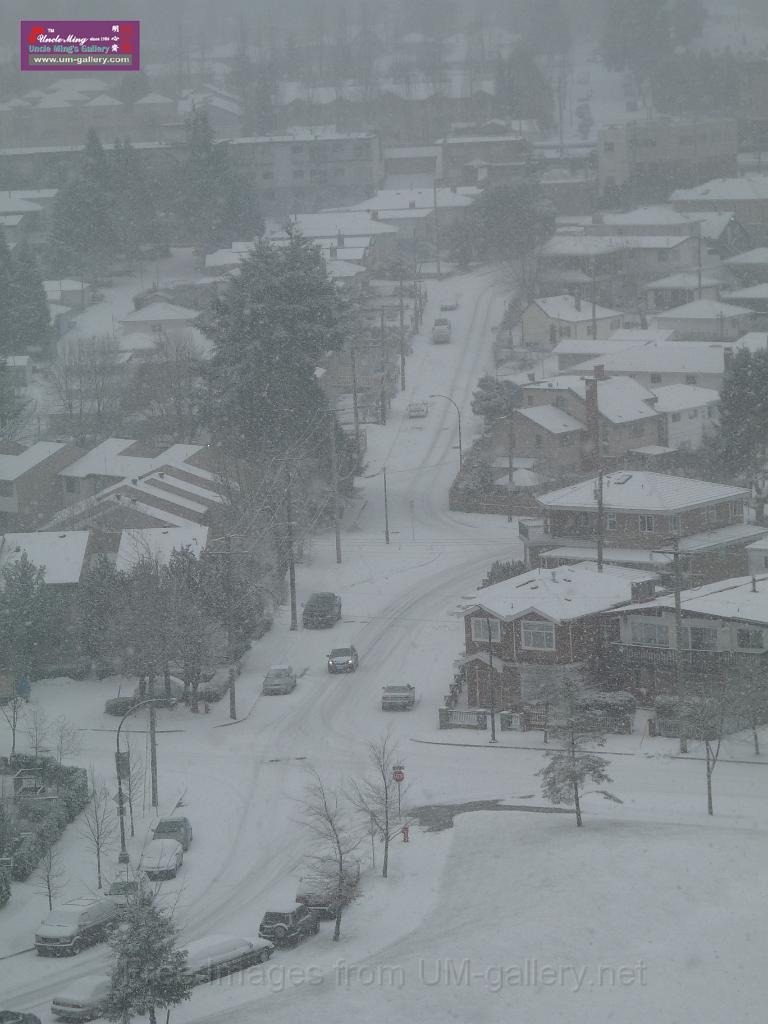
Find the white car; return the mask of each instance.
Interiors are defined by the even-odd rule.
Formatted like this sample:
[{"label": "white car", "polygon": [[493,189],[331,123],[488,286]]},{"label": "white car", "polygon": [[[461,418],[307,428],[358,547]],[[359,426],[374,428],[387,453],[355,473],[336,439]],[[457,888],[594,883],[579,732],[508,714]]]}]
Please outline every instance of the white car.
[{"label": "white car", "polygon": [[223,935],[212,935],[189,943],[186,948],[187,954],[185,970],[195,984],[208,982],[212,980],[247,968],[253,965],[267,961],[274,951],[274,944],[263,940],[253,940]]},{"label": "white car", "polygon": [[111,978],[106,975],[89,975],[62,984],[61,994],[54,997],[51,1004],[51,1014],[59,1020],[70,1022],[90,1021],[99,1017],[111,989]]},{"label": "white car", "polygon": [[171,878],[175,877],[183,862],[183,847],[179,842],[173,839],[165,838],[150,841],[145,847],[142,853],[139,867],[151,880]]}]

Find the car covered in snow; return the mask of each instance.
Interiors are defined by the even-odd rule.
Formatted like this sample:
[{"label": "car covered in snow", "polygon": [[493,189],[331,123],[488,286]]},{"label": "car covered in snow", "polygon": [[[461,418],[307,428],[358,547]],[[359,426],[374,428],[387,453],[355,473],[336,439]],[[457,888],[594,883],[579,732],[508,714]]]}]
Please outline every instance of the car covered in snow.
[{"label": "car covered in snow", "polygon": [[338,673],[355,672],[359,664],[359,658],[358,653],[353,644],[347,647],[334,648],[329,652],[327,663],[327,669],[329,673]]},{"label": "car covered in snow", "polygon": [[443,344],[451,342],[452,329],[450,319],[443,317],[435,318],[432,330],[432,342],[435,344]]},{"label": "car covered in snow", "polygon": [[295,672],[289,664],[273,665],[267,673],[262,684],[262,693],[265,695],[283,695],[291,692],[297,687],[297,677]]},{"label": "car covered in snow", "polygon": [[40,1018],[33,1014],[6,1010],[0,1010],[0,1024],[41,1024]]},{"label": "car covered in snow", "polygon": [[283,911],[271,911],[264,914],[259,929],[259,936],[279,947],[295,946],[303,939],[316,934],[319,930],[319,922],[317,914],[304,905],[297,903],[292,907]]},{"label": "car covered in snow", "polygon": [[109,975],[89,975],[62,983],[59,993],[54,996],[51,1005],[51,1014],[56,1019],[69,1022],[91,1021],[101,1016],[111,990],[111,979]]},{"label": "car covered in snow", "polygon": [[411,685],[389,685],[382,688],[381,708],[386,711],[395,710],[411,710],[415,705],[415,688]]},{"label": "car covered in snow", "polygon": [[331,627],[341,619],[342,609],[341,599],[338,595],[328,592],[312,593],[304,605],[302,618],[303,626],[307,628],[320,628]]},{"label": "car covered in snow", "polygon": [[85,947],[104,940],[117,920],[118,914],[118,905],[106,896],[98,898],[83,898],[72,900],[51,911],[38,928],[35,937],[35,948],[38,955],[77,955]]},{"label": "car covered in snow", "polygon": [[341,892],[339,894],[337,863],[332,859],[325,859],[313,864],[301,878],[297,889],[296,902],[305,906],[314,911],[320,919],[326,920],[335,918],[339,904],[346,906],[355,896],[359,885],[360,873],[360,863],[349,857],[345,862]]},{"label": "car covered in snow", "polygon": [[186,948],[187,956],[185,966],[185,972],[195,984],[204,983],[248,968],[252,966],[269,960],[275,948],[273,943],[263,940],[256,940],[224,935],[212,935],[190,942]]},{"label": "car covered in snow", "polygon": [[191,844],[193,837],[193,833],[191,823],[187,817],[183,816],[162,818],[153,829],[153,836],[154,840],[167,838],[174,839],[181,844],[182,848],[186,852]]},{"label": "car covered in snow", "polygon": [[122,913],[130,902],[136,898],[140,890],[141,884],[139,878],[129,878],[127,879],[116,879],[110,885],[107,891],[107,896],[116,903]]},{"label": "car covered in snow", "polygon": [[180,842],[172,838],[152,839],[144,848],[142,852],[139,867],[150,880],[161,880],[175,877],[183,864],[183,848]]},{"label": "car covered in snow", "polygon": [[425,401],[418,401],[407,404],[407,414],[408,418],[424,418],[428,416],[429,412],[429,403]]}]

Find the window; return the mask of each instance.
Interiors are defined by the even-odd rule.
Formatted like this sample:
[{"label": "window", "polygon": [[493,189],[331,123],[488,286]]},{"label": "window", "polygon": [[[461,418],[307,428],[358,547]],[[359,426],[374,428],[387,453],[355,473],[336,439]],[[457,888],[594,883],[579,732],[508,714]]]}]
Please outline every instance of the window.
[{"label": "window", "polygon": [[670,529],[673,534],[680,534],[680,529],[681,523],[679,515],[674,515],[670,517]]},{"label": "window", "polygon": [[500,642],[501,638],[501,622],[497,619],[491,618],[471,617],[471,636],[473,641],[489,643],[488,628],[490,622],[491,642],[496,643]]},{"label": "window", "polygon": [[586,327],[586,334],[589,339],[595,337],[595,325],[589,323]]},{"label": "window", "polygon": [[662,375],[658,373],[652,373],[650,377],[650,381],[651,385],[660,385],[662,382]]},{"label": "window", "polygon": [[522,623],[522,645],[524,649],[537,650],[555,650],[555,630],[554,623],[529,620]]},{"label": "window", "polygon": [[527,405],[530,407],[534,406],[535,402],[535,397],[532,395],[528,395],[527,398]]},{"label": "window", "polygon": [[606,526],[607,530],[613,530],[617,529],[617,517],[615,513],[608,512],[606,518]]},{"label": "window", "polygon": [[735,501],[730,503],[729,509],[731,518],[737,521],[741,521],[743,518],[743,503],[741,502]]},{"label": "window", "polygon": [[762,650],[764,646],[763,632],[760,628],[738,628],[736,634],[737,647],[740,649],[758,649]]},{"label": "window", "polygon": [[633,619],[631,623],[631,642],[638,645],[665,648],[669,647],[669,628],[665,624],[641,619]]},{"label": "window", "polygon": [[690,409],[688,413],[689,420],[690,419],[694,419],[698,418],[698,410],[696,409]]},{"label": "window", "polygon": [[680,422],[681,418],[681,413],[679,412],[675,412],[671,414],[671,418],[672,422]]},{"label": "window", "polygon": [[705,522],[713,524],[717,522],[717,506],[709,506],[705,508]]},{"label": "window", "polygon": [[13,481],[0,481],[0,497],[13,497],[14,493],[14,485]]},{"label": "window", "polygon": [[304,146],[301,144],[291,145],[291,152],[293,156],[304,156]]},{"label": "window", "polygon": [[542,435],[536,434],[534,439],[535,447],[540,448],[543,446],[543,440]]},{"label": "window", "polygon": [[685,375],[685,384],[695,386],[697,385],[697,375]]},{"label": "window", "polygon": [[78,478],[70,477],[65,477],[65,492],[71,494],[77,494],[80,490],[80,482]]},{"label": "window", "polygon": [[560,324],[558,330],[558,336],[561,338],[571,338],[571,327],[568,325],[564,325]]},{"label": "window", "polygon": [[642,436],[644,433],[644,422],[637,422],[632,424],[631,425],[631,434],[634,436]]},{"label": "window", "polygon": [[655,528],[654,515],[641,515],[638,517],[639,527],[639,531],[642,533],[653,533]]},{"label": "window", "polygon": [[703,627],[683,627],[681,631],[681,643],[683,648],[688,650],[711,651],[715,651],[718,649],[717,638],[717,631],[715,628]]}]

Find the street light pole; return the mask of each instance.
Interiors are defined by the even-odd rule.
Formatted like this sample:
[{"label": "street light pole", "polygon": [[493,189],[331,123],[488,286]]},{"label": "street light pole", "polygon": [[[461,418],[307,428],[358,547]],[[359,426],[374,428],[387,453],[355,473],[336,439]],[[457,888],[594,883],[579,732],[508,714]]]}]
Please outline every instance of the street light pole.
[{"label": "street light pole", "polygon": [[384,502],[385,524],[385,541],[388,546],[390,543],[389,521],[388,516],[388,505],[387,484],[386,467],[383,467]]},{"label": "street light pole", "polygon": [[450,402],[456,410],[458,419],[458,444],[460,467],[460,472],[463,467],[462,431],[461,426],[461,412],[457,403],[449,396],[436,393],[430,395],[430,398],[442,398]]},{"label": "street light pole", "polygon": [[127,718],[140,708],[149,705],[153,705],[161,700],[160,698],[149,698],[133,706],[123,715],[117,729],[116,738],[116,748],[115,759],[118,789],[118,805],[120,832],[120,853],[117,860],[121,864],[129,864],[129,857],[126,846],[125,825],[124,818],[125,802],[122,784],[122,753],[120,749],[120,733],[123,725]]}]

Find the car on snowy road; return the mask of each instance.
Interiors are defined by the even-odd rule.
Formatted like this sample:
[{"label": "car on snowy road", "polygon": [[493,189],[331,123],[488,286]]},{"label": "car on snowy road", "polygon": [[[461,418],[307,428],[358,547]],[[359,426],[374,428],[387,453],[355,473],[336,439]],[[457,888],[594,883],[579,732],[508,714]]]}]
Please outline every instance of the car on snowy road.
[{"label": "car on snowy road", "polygon": [[336,648],[331,650],[328,656],[327,669],[329,673],[338,673],[355,672],[359,664],[359,657],[356,649],[352,644],[348,647]]},{"label": "car on snowy road", "polygon": [[281,912],[268,912],[264,914],[259,929],[259,936],[279,947],[295,946],[303,939],[316,934],[319,930],[319,922],[317,914],[302,904],[295,904],[291,909]]},{"label": "car on snowy road", "polygon": [[381,708],[386,711],[399,710],[411,710],[415,705],[415,688],[411,685],[389,685],[382,688]]},{"label": "car on snowy road", "polygon": [[142,852],[139,867],[150,880],[161,880],[171,878],[175,878],[183,862],[183,847],[177,840],[169,838],[151,839]]},{"label": "car on snowy road", "polygon": [[186,946],[187,958],[185,964],[185,972],[195,984],[205,983],[248,968],[252,966],[269,960],[275,948],[274,944],[268,941],[259,941],[224,935],[212,935],[191,942]]},{"label": "car on snowy road", "polygon": [[87,975],[87,976],[63,983],[59,994],[54,997],[51,1004],[51,1015],[57,1019],[68,1022],[91,1021],[101,1016],[111,990],[111,979],[109,975]]},{"label": "car on snowy road", "polygon": [[99,898],[83,898],[72,900],[51,911],[38,928],[35,937],[35,949],[39,955],[77,955],[84,947],[105,940],[113,925],[117,923],[118,907],[114,901],[106,897]]},{"label": "car on snowy road", "polygon": [[297,687],[297,677],[295,672],[290,665],[286,664],[272,666],[269,670],[264,679],[262,686],[262,691],[263,695],[283,695],[292,692]]},{"label": "car on snowy road", "polygon": [[193,838],[193,833],[191,823],[187,817],[183,816],[164,818],[160,819],[158,823],[153,830],[153,838],[157,840],[167,838],[173,839],[180,843],[185,853],[188,850]]},{"label": "car on snowy road", "polygon": [[307,628],[318,628],[331,627],[341,619],[342,609],[341,599],[338,595],[328,592],[312,593],[304,606],[302,618],[303,626]]}]

